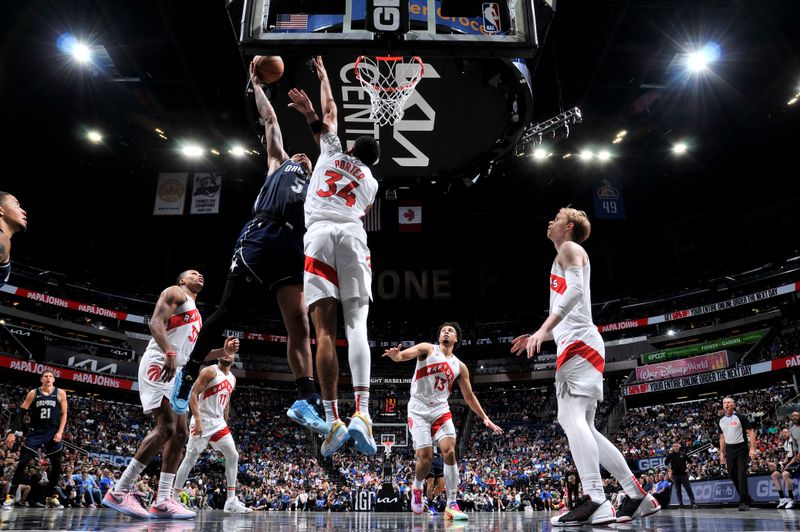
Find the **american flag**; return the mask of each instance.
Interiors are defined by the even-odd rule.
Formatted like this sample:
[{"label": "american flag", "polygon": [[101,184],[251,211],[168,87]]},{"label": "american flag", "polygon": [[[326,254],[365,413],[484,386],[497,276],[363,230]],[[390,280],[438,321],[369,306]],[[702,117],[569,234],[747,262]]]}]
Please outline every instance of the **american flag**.
[{"label": "american flag", "polygon": [[307,29],[308,21],[308,14],[278,14],[276,21],[276,29]]},{"label": "american flag", "polygon": [[381,203],[380,198],[376,197],[375,202],[363,218],[364,229],[368,232],[381,231]]}]

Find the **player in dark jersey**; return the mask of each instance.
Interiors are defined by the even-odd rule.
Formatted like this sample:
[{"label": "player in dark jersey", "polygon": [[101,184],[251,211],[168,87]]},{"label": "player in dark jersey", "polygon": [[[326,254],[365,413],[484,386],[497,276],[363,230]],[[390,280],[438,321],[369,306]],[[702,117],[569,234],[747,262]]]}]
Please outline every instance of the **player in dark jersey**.
[{"label": "player in dark jersey", "polygon": [[21,207],[19,202],[16,197],[7,192],[0,191],[0,287],[7,282],[10,274],[11,268],[10,254],[11,246],[11,238],[15,233],[27,230],[27,214]]},{"label": "player in dark jersey", "polygon": [[[37,457],[40,447],[44,448],[45,455],[51,460],[51,471],[47,488],[47,506],[59,509],[63,508],[56,494],[56,487],[61,474],[61,464],[62,438],[67,419],[67,400],[65,391],[54,387],[55,376],[52,370],[45,370],[40,379],[42,386],[29,391],[21,406],[13,414],[10,429],[5,440],[6,448],[11,450],[17,436],[23,433],[19,430],[26,415],[30,417],[30,429],[24,441],[9,493],[10,497],[14,497],[17,487],[24,478],[29,463]],[[11,499],[4,502],[4,508],[12,508],[15,502]]]},{"label": "player in dark jersey", "polygon": [[[264,91],[253,64],[250,65],[250,75],[259,113],[264,122],[268,167],[266,179],[254,205],[254,217],[244,227],[237,239],[229,274],[221,301],[216,311],[205,321],[189,360],[176,379],[170,403],[176,413],[182,414],[188,411],[188,397],[202,363],[227,326],[249,304],[253,295],[269,290],[277,299],[288,334],[288,360],[296,381],[299,398],[286,413],[295,421],[324,435],[330,430],[321,415],[321,401],[315,392],[307,310],[303,295],[303,279],[304,265],[303,236],[305,229],[303,208],[312,167],[310,159],[302,152],[289,157],[283,147],[282,135],[275,112]],[[307,97],[307,105],[289,104],[305,115],[310,123],[319,121]]]},{"label": "player in dark jersey", "polygon": [[431,468],[426,477],[426,488],[428,512],[433,515],[438,515],[435,500],[438,495],[445,492],[444,463],[441,454],[434,457],[431,463]]}]

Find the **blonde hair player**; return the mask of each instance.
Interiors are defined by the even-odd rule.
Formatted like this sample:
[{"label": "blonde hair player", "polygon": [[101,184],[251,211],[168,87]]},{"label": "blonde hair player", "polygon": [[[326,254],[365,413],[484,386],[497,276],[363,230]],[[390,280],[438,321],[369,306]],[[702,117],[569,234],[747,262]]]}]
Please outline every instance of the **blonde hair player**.
[{"label": "blonde hair player", "polygon": [[468,516],[460,510],[456,499],[460,482],[455,453],[456,432],[453,423],[448,401],[454,383],[458,381],[465,402],[495,434],[502,434],[502,429],[492,422],[484,411],[472,390],[467,367],[453,354],[454,347],[461,341],[461,328],[456,322],[447,322],[439,327],[437,344],[421,343],[404,350],[398,346],[386,350],[383,355],[397,362],[416,359],[416,367],[411,386],[411,398],[408,404],[408,422],[413,441],[417,459],[413,484],[411,506],[413,512],[419,514],[424,511],[423,486],[433,460],[433,442],[437,443],[444,459],[444,474],[447,497],[447,505],[444,518],[450,520],[469,520]]},{"label": "blonde hair player", "polygon": [[[557,351],[555,383],[558,406],[558,420],[567,435],[570,448],[584,491],[575,509],[551,519],[552,526],[601,525],[617,522],[626,522],[655,513],[661,506],[651,495],[644,492],[618,449],[595,429],[594,420],[597,402],[603,400],[603,375],[605,356],[603,340],[592,321],[590,290],[590,263],[587,253],[581,245],[591,234],[591,225],[585,212],[569,207],[560,209],[556,217],[548,225],[547,236],[553,243],[557,252],[550,274],[550,315],[535,333],[522,335],[513,340],[511,352],[519,354],[526,350],[529,358],[539,352],[544,341],[555,340]],[[616,514],[610,502],[606,499],[600,474],[600,464],[619,481],[628,497]]]}]

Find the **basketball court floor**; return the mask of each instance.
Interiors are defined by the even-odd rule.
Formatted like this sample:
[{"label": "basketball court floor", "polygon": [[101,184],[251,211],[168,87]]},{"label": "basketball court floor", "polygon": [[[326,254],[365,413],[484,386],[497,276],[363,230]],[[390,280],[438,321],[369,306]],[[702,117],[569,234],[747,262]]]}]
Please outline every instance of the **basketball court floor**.
[{"label": "basketball court floor", "polygon": [[[338,513],[316,512],[257,512],[246,515],[228,515],[218,511],[202,511],[194,521],[152,522],[132,519],[107,509],[68,509],[62,510],[16,509],[0,513],[0,530],[139,531],[157,532],[210,531],[220,532],[255,531],[303,531],[322,530],[339,531],[398,530],[429,531],[456,530],[492,532],[509,531],[544,532],[552,530],[549,520],[553,514],[545,512],[526,514],[522,512],[504,513],[470,513],[470,521],[466,523],[445,522],[441,516],[416,516],[410,513],[362,513],[356,512]],[[599,527],[571,527],[567,530],[627,530],[669,532],[755,531],[800,531],[800,512],[769,509],[753,509],[748,512],[738,512],[735,508],[694,510],[669,510],[633,523]]]}]

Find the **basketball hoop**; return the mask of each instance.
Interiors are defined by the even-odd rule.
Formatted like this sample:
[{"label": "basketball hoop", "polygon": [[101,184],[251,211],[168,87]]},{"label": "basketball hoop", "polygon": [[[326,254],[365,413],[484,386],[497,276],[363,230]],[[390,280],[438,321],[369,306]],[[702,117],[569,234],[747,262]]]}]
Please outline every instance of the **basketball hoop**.
[{"label": "basketball hoop", "polygon": [[384,452],[387,457],[390,455],[392,447],[395,443],[394,435],[390,434],[385,434],[381,436],[381,444],[384,448]]},{"label": "basketball hoop", "polygon": [[371,110],[370,119],[380,125],[392,125],[403,118],[405,104],[424,73],[424,64],[419,56],[407,57],[386,55],[388,56],[360,56],[356,59],[354,70],[358,80],[370,96],[371,104]]}]

